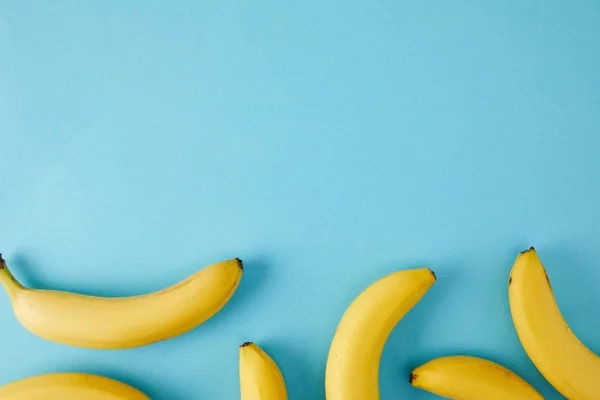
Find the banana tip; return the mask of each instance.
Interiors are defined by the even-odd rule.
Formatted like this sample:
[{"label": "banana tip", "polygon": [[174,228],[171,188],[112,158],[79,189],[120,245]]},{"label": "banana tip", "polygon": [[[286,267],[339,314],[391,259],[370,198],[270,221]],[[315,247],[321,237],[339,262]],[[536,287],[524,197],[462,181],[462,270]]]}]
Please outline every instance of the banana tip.
[{"label": "banana tip", "polygon": [[240,270],[242,271],[244,270],[243,265],[243,261],[239,258],[237,258],[235,259]]},{"label": "banana tip", "polygon": [[240,345],[240,348],[243,348],[249,346],[253,344],[253,342],[247,341]]},{"label": "banana tip", "polygon": [[5,267],[5,261],[2,256],[2,253],[0,253],[0,269],[4,269]]},{"label": "banana tip", "polygon": [[409,383],[412,385],[414,381],[418,378],[418,375],[413,372],[412,372],[409,378]]},{"label": "banana tip", "polygon": [[433,277],[434,281],[437,281],[437,277],[434,271],[430,269],[429,270],[430,272]]},{"label": "banana tip", "polygon": [[530,252],[535,252],[535,250],[534,246],[530,246],[529,248],[520,252],[520,254],[526,254]]}]

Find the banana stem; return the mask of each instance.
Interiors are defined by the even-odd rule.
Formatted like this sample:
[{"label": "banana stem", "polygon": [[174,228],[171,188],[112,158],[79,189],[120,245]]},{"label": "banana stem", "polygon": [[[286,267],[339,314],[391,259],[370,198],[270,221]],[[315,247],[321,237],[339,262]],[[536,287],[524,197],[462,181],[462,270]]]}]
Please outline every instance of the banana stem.
[{"label": "banana stem", "polygon": [[14,300],[19,292],[25,288],[16,280],[16,279],[11,273],[8,268],[5,261],[0,253],[0,283],[4,288],[11,300]]}]

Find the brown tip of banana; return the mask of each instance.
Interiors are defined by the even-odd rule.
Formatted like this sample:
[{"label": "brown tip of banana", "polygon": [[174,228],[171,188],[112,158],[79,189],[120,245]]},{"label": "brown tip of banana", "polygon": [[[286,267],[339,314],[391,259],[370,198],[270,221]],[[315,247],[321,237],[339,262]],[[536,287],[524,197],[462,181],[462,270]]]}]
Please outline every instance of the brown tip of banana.
[{"label": "brown tip of banana", "polygon": [[241,347],[239,348],[243,348],[249,346],[253,344],[253,342],[251,342],[247,341],[249,342],[245,342],[239,346]]},{"label": "brown tip of banana", "polygon": [[433,270],[429,269],[430,272],[434,279],[434,281],[437,281],[437,278],[435,272]]},{"label": "brown tip of banana", "polygon": [[527,249],[520,252],[520,254],[525,254],[531,252],[535,252],[535,248],[532,246]]},{"label": "brown tip of banana", "polygon": [[5,260],[3,258],[1,252],[0,255],[0,269],[4,269],[5,267]]},{"label": "brown tip of banana", "polygon": [[242,271],[244,270],[243,265],[243,263],[241,259],[239,258],[237,258],[235,259],[240,270]]},{"label": "brown tip of banana", "polygon": [[418,375],[413,372],[412,372],[409,378],[409,382],[412,386],[412,384],[418,377]]}]

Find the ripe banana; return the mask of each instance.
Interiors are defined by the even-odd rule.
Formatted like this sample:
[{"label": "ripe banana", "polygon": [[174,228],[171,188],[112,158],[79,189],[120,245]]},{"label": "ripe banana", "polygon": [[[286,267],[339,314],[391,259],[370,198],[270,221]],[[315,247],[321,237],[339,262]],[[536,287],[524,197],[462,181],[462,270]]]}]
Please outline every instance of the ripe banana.
[{"label": "ripe banana", "polygon": [[329,353],[326,370],[326,396],[328,400],[379,400],[378,376],[380,360],[385,343],[393,328],[400,320],[422,297],[436,280],[434,272],[426,268],[400,271],[390,274],[374,283],[362,292],[352,303],[343,316],[335,334]]},{"label": "ripe banana", "polygon": [[116,298],[105,298],[52,290],[37,290],[24,287],[12,276],[0,254],[0,282],[10,297],[15,314],[23,326],[35,334],[50,341],[79,347],[109,349],[139,347],[174,337],[193,329],[211,317],[225,305],[234,293],[240,281],[243,270],[241,260],[235,259],[208,266],[184,280],[163,290],[139,296]]},{"label": "ripe banana", "polygon": [[271,357],[258,346],[251,342],[246,342],[240,346],[240,376],[241,400],[286,400],[288,398],[284,379],[277,365]]},{"label": "ripe banana", "polygon": [[57,373],[36,376],[23,379],[0,387],[0,399],[5,400],[84,400],[150,400],[148,396],[136,389],[119,381],[96,375],[77,373]]},{"label": "ripe banana", "polygon": [[600,400],[600,358],[589,350],[574,334],[565,321],[558,307],[545,270],[534,248],[533,247],[519,254],[513,266],[510,276],[508,288],[511,313],[518,336],[528,355],[541,373],[553,386],[567,398],[577,400]]},{"label": "ripe banana", "polygon": [[456,400],[504,400],[508,399],[517,400],[543,400],[542,396],[524,380],[512,371],[496,363],[481,358],[468,356],[450,356],[434,359],[415,369],[412,373],[409,381],[412,386],[426,390],[440,396]]}]

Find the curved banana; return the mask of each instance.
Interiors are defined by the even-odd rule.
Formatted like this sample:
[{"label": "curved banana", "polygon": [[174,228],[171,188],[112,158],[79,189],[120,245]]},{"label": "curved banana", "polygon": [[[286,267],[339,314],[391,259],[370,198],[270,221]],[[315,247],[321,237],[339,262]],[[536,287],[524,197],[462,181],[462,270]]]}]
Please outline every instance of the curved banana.
[{"label": "curved banana", "polygon": [[542,396],[528,383],[512,371],[496,363],[481,358],[468,356],[450,356],[434,359],[415,369],[412,373],[409,381],[412,386],[426,390],[440,396],[456,400],[504,400],[508,399],[517,400],[543,400]]},{"label": "curved banana", "polygon": [[115,298],[96,297],[68,292],[51,290],[39,290],[24,288],[11,274],[0,255],[0,281],[10,298],[15,314],[23,326],[35,334],[50,341],[78,347],[108,349],[139,347],[174,337],[193,329],[211,317],[225,305],[234,293],[240,281],[243,270],[241,260],[235,259],[211,265],[182,281],[161,291],[138,296]]},{"label": "curved banana", "polygon": [[371,400],[379,400],[378,376],[380,360],[385,343],[393,328],[400,320],[422,297],[436,280],[434,272],[426,268],[395,272],[375,282],[360,294],[352,303],[343,316],[339,324],[330,349],[326,370],[326,396],[328,400],[346,400],[350,399]]},{"label": "curved banana", "polygon": [[513,266],[509,281],[509,296],[511,312],[518,336],[526,352],[540,372],[553,386],[567,398],[577,400],[600,400],[600,358],[589,350],[572,332],[563,318],[556,302],[545,270],[534,248],[533,247],[519,254]]},{"label": "curved banana", "polygon": [[271,357],[258,346],[251,342],[246,342],[240,346],[240,376],[241,400],[286,400],[288,398],[284,379],[277,365]]},{"label": "curved banana", "polygon": [[150,398],[135,388],[118,381],[97,375],[78,373],[53,373],[26,378],[0,387],[0,400],[46,400],[52,399],[69,400],[150,400]]}]

